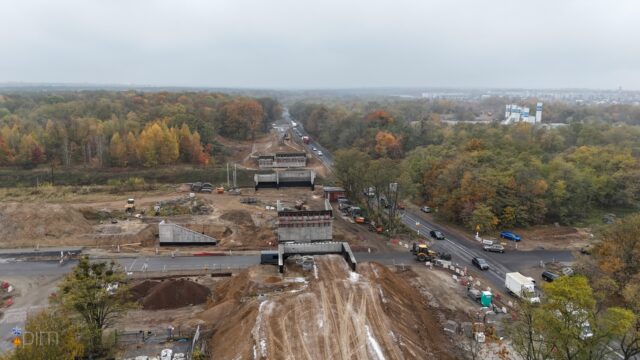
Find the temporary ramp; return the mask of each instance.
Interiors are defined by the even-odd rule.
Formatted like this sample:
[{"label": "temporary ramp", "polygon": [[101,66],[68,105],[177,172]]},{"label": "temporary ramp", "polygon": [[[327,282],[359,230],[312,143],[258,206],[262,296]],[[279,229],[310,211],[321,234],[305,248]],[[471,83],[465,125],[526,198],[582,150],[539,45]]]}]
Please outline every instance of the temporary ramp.
[{"label": "temporary ramp", "polygon": [[179,225],[163,221],[158,224],[159,228],[159,241],[161,246],[164,245],[216,245],[218,241],[214,238],[209,236],[192,230]]},{"label": "temporary ramp", "polygon": [[356,259],[348,243],[344,242],[327,242],[317,243],[282,243],[278,245],[278,264],[280,273],[284,273],[284,262],[288,257],[296,255],[315,255],[338,254],[342,255],[349,265],[352,271],[356,271]]}]

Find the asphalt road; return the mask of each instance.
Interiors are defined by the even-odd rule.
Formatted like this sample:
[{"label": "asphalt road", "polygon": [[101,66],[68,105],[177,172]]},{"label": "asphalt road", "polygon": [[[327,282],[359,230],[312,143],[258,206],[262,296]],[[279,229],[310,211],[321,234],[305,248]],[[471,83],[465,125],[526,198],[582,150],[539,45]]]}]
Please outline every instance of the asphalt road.
[{"label": "asphalt road", "polygon": [[[539,265],[540,261],[547,262],[555,261],[566,262],[574,261],[571,251],[553,251],[545,250],[525,251],[511,250],[512,243],[506,249],[504,253],[483,252],[481,243],[473,239],[466,239],[448,233],[440,228],[435,222],[427,220],[425,216],[406,211],[401,215],[401,219],[404,224],[424,238],[430,240],[432,248],[439,252],[444,252],[452,254],[452,261],[462,267],[471,268],[479,272],[496,287],[500,289],[504,287],[505,274],[509,272],[522,271]],[[485,258],[490,266],[489,270],[482,271],[474,267],[471,263],[473,257]],[[434,240],[429,235],[429,230],[440,230],[445,236],[445,240]],[[532,277],[536,274],[527,274]]]},{"label": "asphalt road", "polygon": [[[291,117],[289,113],[287,107],[283,111],[283,119],[288,123],[292,124],[295,122],[296,125],[293,129],[292,133],[295,140],[302,145],[306,147],[309,152],[321,162],[330,170],[332,171],[333,167],[333,158],[330,152],[319,143],[312,137],[307,133],[303,126],[300,122],[296,122]],[[309,136],[310,140],[308,144],[304,144],[302,141],[302,136]],[[319,150],[324,154],[320,157],[317,152]],[[316,151],[311,150],[315,147]]]},{"label": "asphalt road", "polygon": [[[237,269],[249,267],[260,263],[260,257],[256,255],[234,255],[230,256],[178,256],[174,258],[163,256],[113,258],[126,272],[153,271],[191,270],[210,269]],[[62,265],[55,261],[40,261],[36,262],[26,261],[18,261],[10,259],[0,262],[0,273],[4,277],[48,275],[63,275],[70,271],[77,261],[70,261]],[[359,252],[354,253],[358,262],[375,261],[385,264],[410,264],[413,260],[412,255],[408,252],[377,253]]]}]

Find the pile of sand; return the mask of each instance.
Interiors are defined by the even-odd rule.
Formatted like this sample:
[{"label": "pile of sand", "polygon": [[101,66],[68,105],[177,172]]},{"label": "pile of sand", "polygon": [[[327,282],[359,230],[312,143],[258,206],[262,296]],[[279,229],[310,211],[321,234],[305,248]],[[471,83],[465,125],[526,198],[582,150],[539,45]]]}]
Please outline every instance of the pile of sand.
[{"label": "pile of sand", "polygon": [[212,328],[211,344],[234,344],[234,346],[212,346],[212,358],[250,358],[269,359],[292,358],[321,359],[341,358],[356,359],[426,359],[430,358],[453,359],[459,357],[452,351],[454,347],[444,333],[427,301],[405,280],[381,265],[373,263],[358,264],[358,273],[351,272],[343,258],[338,255],[316,256],[315,268],[307,273],[289,268],[284,277],[278,276],[274,267],[256,266],[217,286],[209,308],[199,316]]},{"label": "pile of sand", "polygon": [[209,297],[211,293],[210,289],[205,286],[201,285],[189,280],[183,279],[172,279],[159,282],[145,281],[131,288],[132,296],[138,295],[143,308],[146,310],[172,309],[205,303]]},{"label": "pile of sand", "polygon": [[93,231],[93,227],[90,221],[85,218],[81,212],[70,206],[59,204],[46,204],[6,202],[0,204],[0,247],[9,247],[32,246],[37,243],[42,246],[66,244],[71,245],[81,243],[80,237],[86,239]]}]

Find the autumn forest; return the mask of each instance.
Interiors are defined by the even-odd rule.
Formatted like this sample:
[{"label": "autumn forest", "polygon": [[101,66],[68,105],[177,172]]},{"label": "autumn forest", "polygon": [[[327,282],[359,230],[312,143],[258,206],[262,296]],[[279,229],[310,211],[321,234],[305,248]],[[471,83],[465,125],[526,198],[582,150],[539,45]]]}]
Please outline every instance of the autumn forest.
[{"label": "autumn forest", "polygon": [[151,93],[98,91],[92,92],[19,93],[0,95],[0,166],[19,166],[27,168],[47,163],[66,167],[77,165],[97,167],[151,167],[181,163],[204,165],[213,164],[215,156],[223,150],[215,141],[218,135],[240,140],[253,138],[260,132],[266,131],[272,120],[279,118],[282,110],[278,102],[270,98],[246,98],[214,93],[179,93],[159,92]]}]

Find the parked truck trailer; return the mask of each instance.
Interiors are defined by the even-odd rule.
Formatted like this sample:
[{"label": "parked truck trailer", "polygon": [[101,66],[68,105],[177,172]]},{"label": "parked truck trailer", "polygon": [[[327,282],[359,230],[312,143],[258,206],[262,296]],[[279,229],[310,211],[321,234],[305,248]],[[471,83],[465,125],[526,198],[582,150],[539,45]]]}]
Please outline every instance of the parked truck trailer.
[{"label": "parked truck trailer", "polygon": [[511,273],[507,273],[505,277],[505,287],[507,288],[508,292],[519,298],[532,303],[539,303],[540,299],[537,295],[534,281],[530,278],[523,275],[518,272],[513,272]]}]

